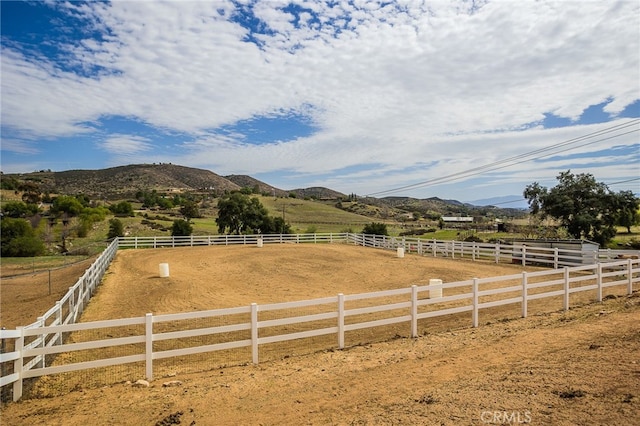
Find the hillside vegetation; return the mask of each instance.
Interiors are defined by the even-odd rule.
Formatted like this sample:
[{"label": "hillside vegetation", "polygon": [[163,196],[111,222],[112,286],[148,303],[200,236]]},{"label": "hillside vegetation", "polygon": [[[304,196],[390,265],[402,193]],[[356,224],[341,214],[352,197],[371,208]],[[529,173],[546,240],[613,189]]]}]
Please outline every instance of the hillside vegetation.
[{"label": "hillside vegetation", "polygon": [[[227,194],[238,192],[259,200],[271,217],[284,221],[293,233],[331,232],[362,232],[365,225],[376,222],[385,224],[390,235],[421,235],[433,238],[455,238],[460,236],[459,231],[444,230],[439,222],[441,216],[474,216],[475,226],[493,230],[494,219],[512,220],[525,215],[522,211],[473,206],[456,201],[431,198],[422,200],[404,197],[371,198],[348,195],[323,187],[280,189],[247,175],[220,176],[210,171],[170,164],[140,164],[97,170],[42,171],[20,174],[2,174],[2,198],[0,202],[6,217],[29,219],[36,237],[45,243],[47,253],[66,252],[77,254],[80,249],[106,240],[110,230],[109,218],[103,215],[115,215],[122,225],[124,235],[137,236],[170,235],[175,222],[185,219],[190,223],[192,234],[211,235],[219,233],[217,222],[219,200]],[[75,213],[66,213],[56,209],[56,200],[66,197],[71,204],[79,202]],[[123,203],[128,204],[128,213],[120,214],[114,208]],[[26,202],[27,208],[16,213],[16,203]],[[11,214],[4,208],[13,203]],[[100,249],[96,246],[87,253]]]}]

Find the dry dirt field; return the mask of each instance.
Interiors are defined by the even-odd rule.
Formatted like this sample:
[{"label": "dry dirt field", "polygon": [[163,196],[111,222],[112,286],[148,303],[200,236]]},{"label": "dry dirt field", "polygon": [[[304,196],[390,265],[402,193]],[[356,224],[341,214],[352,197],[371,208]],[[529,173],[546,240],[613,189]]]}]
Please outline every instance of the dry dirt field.
[{"label": "dry dirt field", "polygon": [[[518,309],[481,315],[480,328],[470,329],[470,317],[421,326],[419,338],[398,337],[385,342],[353,346],[343,350],[327,349],[306,355],[274,359],[255,365],[222,367],[199,373],[186,373],[177,366],[175,375],[156,378],[149,387],[135,387],[124,381],[143,377],[125,377],[103,387],[77,386],[59,396],[28,399],[1,407],[0,423],[14,425],[154,424],[231,425],[331,424],[344,425],[453,425],[464,424],[633,425],[640,419],[640,295],[637,289],[631,297],[618,290],[600,304],[585,304],[577,298],[568,312],[559,311],[561,304],[535,305],[527,319],[517,318]],[[298,300],[406,287],[440,277],[446,282],[521,272],[522,266],[410,256],[400,259],[392,252],[337,244],[331,245],[267,245],[263,247],[213,247],[120,251],[96,295],[83,314],[82,321],[187,311]],[[4,303],[21,299],[2,284],[2,310],[28,311],[28,304]],[[170,278],[158,278],[158,264],[166,262],[170,264]]]}]

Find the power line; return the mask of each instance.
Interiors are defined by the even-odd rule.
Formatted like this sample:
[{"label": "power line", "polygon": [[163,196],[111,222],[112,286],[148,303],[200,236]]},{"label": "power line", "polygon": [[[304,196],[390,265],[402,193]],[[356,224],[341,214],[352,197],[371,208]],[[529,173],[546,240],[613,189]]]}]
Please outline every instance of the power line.
[{"label": "power line", "polygon": [[[523,197],[523,198],[506,201],[501,202],[497,203],[491,203],[491,206],[495,206],[509,204],[517,203],[519,202],[526,201],[526,198]],[[609,183],[604,183],[608,186],[627,183],[640,180],[640,177],[621,181]]]},{"label": "power line", "polygon": [[636,129],[631,130],[604,138],[575,145],[586,140],[622,130],[640,123],[640,119],[635,119],[628,122],[606,128],[547,147],[521,154],[481,166],[467,170],[413,184],[369,194],[368,196],[372,196],[393,193],[405,190],[445,183],[480,174],[487,172],[501,169],[525,162],[539,159],[571,150],[622,136],[640,130]]},{"label": "power line", "polygon": [[607,184],[608,186],[613,185],[622,184],[626,183],[640,180],[640,176],[639,178],[634,178],[622,181],[615,182]]}]

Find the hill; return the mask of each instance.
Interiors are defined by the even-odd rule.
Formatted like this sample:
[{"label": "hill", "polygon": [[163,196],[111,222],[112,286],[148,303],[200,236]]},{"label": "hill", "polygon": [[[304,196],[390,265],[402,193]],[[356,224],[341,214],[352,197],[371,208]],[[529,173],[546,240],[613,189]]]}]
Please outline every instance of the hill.
[{"label": "hill", "polygon": [[303,199],[308,198],[323,200],[335,200],[345,198],[345,194],[323,187],[300,188],[287,190],[280,189],[247,175],[227,175],[225,178],[241,187],[251,188],[254,193],[266,194],[278,197],[287,197],[293,194],[297,198]]},{"label": "hill", "polygon": [[213,190],[221,192],[240,189],[238,185],[208,170],[187,167],[169,164],[138,164],[95,170],[73,170],[57,172],[45,171],[16,175],[5,175],[7,176],[38,183],[42,192],[66,194],[85,194],[91,197],[114,199],[130,197],[139,191],[194,191]]},{"label": "hill", "polygon": [[445,200],[435,197],[420,199],[405,197],[387,197],[383,198],[359,197],[355,200],[338,191],[323,187],[288,189],[280,189],[247,175],[235,175],[221,176],[208,170],[163,163],[130,165],[96,170],[73,170],[57,172],[43,171],[21,174],[2,174],[3,181],[11,179],[36,183],[42,193],[75,195],[84,194],[92,198],[115,200],[134,197],[137,192],[155,190],[161,193],[204,192],[218,196],[227,191],[249,188],[255,193],[278,197],[291,197],[336,202],[345,200],[337,205],[344,210],[369,217],[387,218],[418,214],[426,218],[436,218],[449,215],[464,216],[504,216],[517,217],[525,214],[522,210],[510,208],[498,208],[494,206],[480,207],[454,200]]}]

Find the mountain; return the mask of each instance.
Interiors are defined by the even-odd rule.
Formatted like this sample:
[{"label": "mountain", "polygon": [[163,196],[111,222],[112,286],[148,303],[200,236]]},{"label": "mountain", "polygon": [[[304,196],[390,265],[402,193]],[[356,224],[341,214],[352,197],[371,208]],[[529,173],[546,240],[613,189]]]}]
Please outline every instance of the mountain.
[{"label": "mountain", "polygon": [[256,193],[271,194],[280,197],[284,197],[288,195],[287,191],[279,189],[259,180],[247,175],[229,175],[224,177],[242,188],[250,188]]},{"label": "mountain", "polygon": [[[365,211],[385,217],[390,217],[396,214],[405,215],[419,213],[424,217],[455,216],[516,216],[523,215],[524,211],[508,206],[501,208],[491,206],[501,203],[503,198],[518,199],[518,196],[481,200],[471,203],[465,203],[455,200],[446,200],[435,197],[420,199],[408,197],[387,197],[383,198],[365,197],[351,198],[340,192],[324,187],[314,187],[283,190],[247,175],[235,175],[221,176],[208,170],[161,163],[131,165],[95,170],[71,170],[58,172],[44,171],[21,174],[2,174],[3,186],[8,179],[36,184],[42,193],[75,195],[84,194],[92,198],[116,200],[134,197],[138,191],[155,191],[162,193],[197,192],[213,192],[220,195],[227,191],[239,190],[246,187],[255,192],[283,197],[294,195],[300,199],[312,198],[331,202],[341,200],[341,208],[356,212]],[[477,207],[477,206],[490,204],[486,207]]]},{"label": "mountain", "polygon": [[169,164],[138,164],[95,170],[73,170],[57,172],[45,171],[23,174],[14,174],[5,176],[34,182],[39,185],[42,192],[56,193],[73,195],[82,193],[92,197],[115,199],[135,196],[135,192],[156,190],[166,192],[214,190],[220,192],[241,189],[238,185],[208,170],[187,167]]},{"label": "mountain", "polygon": [[286,197],[294,193],[297,198],[312,198],[320,200],[335,200],[341,198],[346,198],[345,194],[323,187],[314,187],[285,190],[279,189],[259,180],[247,175],[227,175],[225,178],[241,187],[251,188],[254,193],[259,193],[273,195],[280,197]]},{"label": "mountain", "polygon": [[294,189],[287,192],[290,193],[294,193],[299,198],[314,198],[320,200],[334,200],[342,198],[347,198],[345,194],[323,187],[309,187],[311,188],[298,189]]}]

